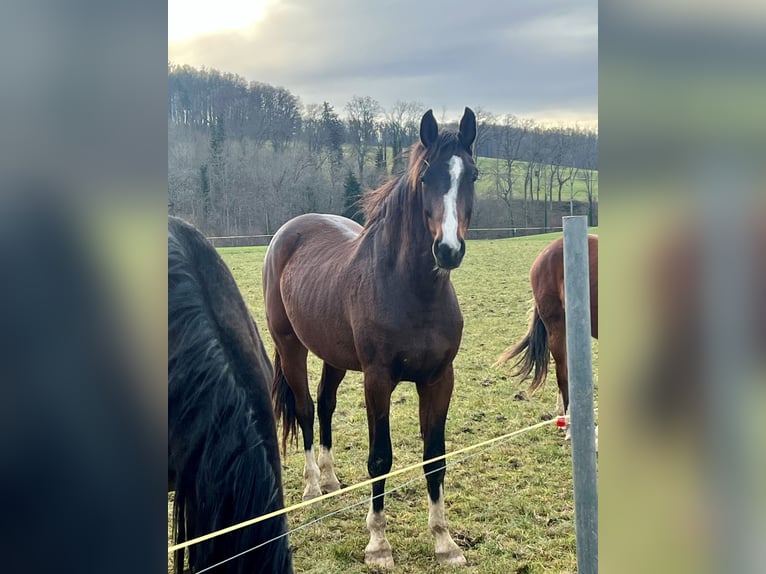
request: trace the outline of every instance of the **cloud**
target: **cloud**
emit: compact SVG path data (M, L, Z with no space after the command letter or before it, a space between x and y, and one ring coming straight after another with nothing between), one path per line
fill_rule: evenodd
M394 1L383 4L343 0L283 0L270 3L262 20L247 29L204 35L169 45L170 59L177 63L211 67L240 74L245 78L285 86L307 103L328 100L340 110L353 95L370 95L388 108L397 100L420 100L430 107L456 114L466 105L479 106L497 113L513 113L520 115L555 113L594 119L597 112L597 2L525 0L520 2Z

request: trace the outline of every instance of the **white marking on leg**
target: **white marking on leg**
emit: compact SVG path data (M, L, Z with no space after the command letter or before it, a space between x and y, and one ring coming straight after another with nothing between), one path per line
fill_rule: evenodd
M563 416L565 414L564 409L564 405L563 396L561 392L559 391L557 395L557 402L556 407L557 413L559 416Z
M334 470L334 459L331 448L320 445L319 465L320 473L320 488L323 493L332 492L340 489L340 484Z
M464 169L463 160L457 156L452 156L449 162L450 184L449 190L444 196L444 207L442 227L442 242L457 251L461 248L457 234L458 229L457 206L457 197L460 180Z
M385 511L375 512L371 501L370 506L366 520L367 527L370 533L370 540L365 549L365 563L367 564L389 569L394 567L391 545L386 538L385 531L386 522Z
M443 486L440 486L438 501L433 502L429 495L429 515L428 524L431 531L435 538L435 551L437 558L441 563L455 565L466 565L466 560L461 550L453 540L449 534L445 511Z
M568 409L564 409L564 414L567 418L566 417L565 436L565 441L571 441L571 420L569 416L567 416L568 414ZM562 406L563 404L563 399L562 401Z
M320 470L316 462L313 444L310 450L305 450L305 462L303 474L306 481L306 485L303 496L303 500L308 500L320 496L321 492L319 484Z

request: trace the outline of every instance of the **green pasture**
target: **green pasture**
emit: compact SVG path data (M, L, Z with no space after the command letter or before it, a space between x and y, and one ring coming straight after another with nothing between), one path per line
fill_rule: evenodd
M476 193L481 197L496 197L496 174L498 170L503 174L503 160L487 157L477 157L476 162L480 174L475 187ZM524 199L524 179L528 163L524 161L513 161L513 199ZM571 190L574 200L587 202L588 198L586 186L583 176L585 170L581 170L576 174ZM550 170L548 165L540 165L540 181L541 201L543 190L548 190ZM598 192L599 174L598 170L592 170L594 201L598 201ZM566 182L562 190L562 201L570 201L570 182ZM388 170L390 174L393 164L393 152L390 145L387 149L387 159ZM558 201L558 183L554 175L553 193L554 201ZM378 147L374 147L368 153L368 161L373 161ZM343 145L345 157L350 157L351 149L349 145ZM537 182L536 178L533 183L536 189ZM368 165L367 170L374 169ZM501 178L506 176L501 174Z
M561 432L551 425L530 432L462 461L453 459L448 466L445 484L447 514L453 538L464 550L468 562L467 573L514 573L575 572L576 564L571 461L571 451ZM531 298L528 275L532 261L557 234L503 240L469 241L464 263L452 273L465 321L463 340L455 362L456 381L446 429L448 452L540 422L555 413L556 391L553 369L544 390L530 398L505 369L491 367L501 352L526 334ZM369 493L365 488L288 515L291 529L357 502L363 503L290 535L296 571L322 574L371 572L364 564L364 548L369 539L365 523ZM422 471L415 471L386 481L387 491L416 479L386 498L387 536L392 545L397 573L436 573L456 571L439 566L434 556L433 539L427 527L428 502ZM344 487L367 479L368 438L361 374L349 372L340 387L334 423L334 448L337 475ZM422 461L422 442L419 436L417 395L413 384L404 382L394 391L392 405L393 470ZM273 356L273 344L266 328L261 281L264 247L220 249L220 253L231 270L255 318L269 353ZM302 449L289 449L283 472L286 505L300 502L304 486ZM314 400L322 363L311 355L308 363ZM594 374L598 374L598 344L594 342Z
M504 185L503 178L508 178L504 171L503 160L498 160L494 158L478 157L476 161L480 174L475 187L476 193L481 196L490 197L496 196L496 172L500 172L500 185ZM514 180L513 187L513 199L524 199L524 180L528 162L514 161L512 171ZM583 179L583 170L580 170L575 177L571 190L574 200L586 202L588 199L586 185ZM550 174L548 165L542 165L540 179L540 196L542 201L543 190L547 190ZM598 201L598 170L592 171L594 201ZM566 181L562 189L562 201L570 201L570 182ZM558 200L558 182L554 174L553 193L554 202ZM537 181L535 177L532 182L536 191Z

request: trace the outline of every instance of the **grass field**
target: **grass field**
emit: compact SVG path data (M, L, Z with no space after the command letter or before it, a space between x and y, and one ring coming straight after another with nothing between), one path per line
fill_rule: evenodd
M464 550L469 566L461 572L492 573L574 572L576 567L570 447L553 424L515 438L494 449L448 467L445 484L447 514L453 538ZM534 257L559 233L525 238L469 242L462 267L452 273L465 321L462 344L455 362L456 381L446 429L448 452L533 424L555 411L556 393L553 374L542 392L528 400L505 370L490 368L500 353L526 333L531 295L527 274ZM365 523L369 493L366 488L288 515L290 528L295 528L314 519L357 502L364 503L290 535L296 571L327 574L370 572L364 564L364 548L369 539ZM456 569L440 567L435 560L432 536L427 527L427 493L421 470L386 481L387 491L413 479L417 480L386 498L387 535L393 549L397 572L450 572ZM339 389L337 410L334 419L334 447L338 476L343 487L367 479L367 428L361 374L349 372ZM422 460L422 442L419 437L415 384L401 383L394 393L391 417L394 470ZM265 247L220 249L252 311L270 355L274 347L266 328L261 283L261 271ZM303 490L303 452L289 449L283 476L286 505L299 503ZM310 355L309 365L312 393L315 399L321 363ZM594 371L597 381L597 345L594 341Z
M478 196L491 197L495 196L495 172L497 168L497 159L488 157L478 157L476 160L480 173L475 189ZM524 179L527 166L527 162L515 161L513 165L513 172L516 179L513 190L513 199L523 199L524 191ZM587 201L587 189L581 171L575 179L572 188L573 197L575 201ZM545 164L541 169L540 183L541 195L543 190L547 190L549 183L549 167ZM592 170L594 202L598 200L598 170ZM566 182L562 190L562 201L570 201L570 182ZM554 176L553 193L554 200L558 200L558 184ZM502 170L503 160L500 160L500 170ZM535 179L534 186L537 183Z
M497 159L489 157L477 157L476 161L480 175L475 187L476 193L481 197L495 197L495 178L494 173L497 168ZM513 199L523 199L524 191L524 176L527 168L528 162L518 160L513 163L513 173L517 180L514 184ZM587 190L582 171L576 177L572 187L572 192L576 201L587 201ZM549 180L549 166L546 164L541 167L540 185L541 191L548 188ZM594 200L598 201L598 170L592 170L593 182L593 192ZM562 201L569 201L570 195L570 182L566 182L562 190ZM387 150L388 154L388 171L391 171L393 164L393 152L390 145ZM351 157L351 147L344 144L344 153L347 157ZM558 184L554 177L554 199L558 199ZM374 158L374 153L377 148L370 151L370 159ZM500 160L500 170L504 160Z

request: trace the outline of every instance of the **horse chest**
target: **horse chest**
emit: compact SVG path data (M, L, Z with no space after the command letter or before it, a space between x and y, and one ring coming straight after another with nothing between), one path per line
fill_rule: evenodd
M426 313L403 310L391 316L373 318L368 316L363 322L365 326L364 335L357 340L357 350L362 364L379 366L389 368L393 379L416 381L429 378L442 370L453 360L458 348L462 334L462 317L457 308L448 313Z
M431 346L419 345L415 342L411 343L394 354L390 365L390 369L393 379L415 381L432 378L434 374L442 372L454 357L454 351L448 346Z

